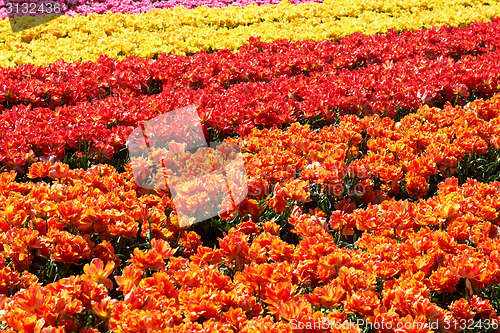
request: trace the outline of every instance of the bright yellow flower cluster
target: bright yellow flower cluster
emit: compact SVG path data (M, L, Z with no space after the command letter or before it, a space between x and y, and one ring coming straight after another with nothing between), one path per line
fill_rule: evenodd
M183 55L225 48L234 50L247 43L249 36L261 36L262 41L269 42L279 39L300 40L313 40L334 39L357 32L368 34L385 33L388 29L401 30L412 30L444 25L457 26L474 22L486 22L500 15L500 1L492 0L487 2L476 0L387 0L327 0L323 3L309 3L296 6L285 1L277 5L217 8L200 7L190 10L180 7L141 14L115 14L80 16L62 16L44 24L13 34L8 19L0 20L0 66L13 66L24 63L46 65L61 59L68 61L92 61L105 54L117 59L123 59L129 56L151 57L162 52ZM36 18L24 17L18 20L36 20Z

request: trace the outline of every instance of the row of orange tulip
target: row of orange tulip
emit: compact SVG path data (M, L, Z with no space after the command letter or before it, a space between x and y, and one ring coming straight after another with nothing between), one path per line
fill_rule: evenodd
M21 290L10 297L2 296L0 321L13 331L62 332L73 330L88 332L110 329L115 332L143 332L150 331L173 332L290 332L297 327L307 327L313 323L329 323L333 332L358 332L357 324L351 323L348 330L334 330L354 316L366 324L395 327L402 322L412 323L412 330L400 332L430 332L431 325L457 333L463 321L478 317L491 324L498 321L497 313L490 301L479 295L500 282L500 243L497 239L500 203L500 182L488 184L470 181L460 187L456 179L450 178L439 185L439 193L435 197L415 203L392 200L351 212L338 210L328 221L322 211L317 209L307 214L298 206L293 207L289 221L289 230L300 238L295 246L280 239L280 226L273 222L243 222L219 240L219 248L204 247L191 235L184 238L187 251L184 256L177 256L164 236L156 234L145 251L135 247L128 261L130 265L119 272L113 250L106 241L97 246L101 249L88 256L95 258L83 267L83 273L61 279L44 287L30 272L15 272L8 264L14 256L14 245L25 246L25 260L37 249L35 231L29 228L19 228L16 240L4 248L1 275L2 286L14 281ZM331 230L338 230L348 235L348 228L368 231L350 248L339 248ZM75 252L78 244L74 239L89 236L72 235L73 241L65 243L63 238L72 234L54 228L39 238L42 242L53 235L62 241L55 246L66 246L66 252ZM324 332L324 326L314 328L306 332ZM123 293L124 299L116 298L114 289ZM149 201L159 201L160 197L146 196ZM53 187L68 186L54 181ZM440 293L444 301L436 300ZM388 328L379 332L392 332ZM21 186L11 182L11 187Z
M337 126L325 127L318 131L296 124L287 129L258 130L244 137L226 140L240 145L244 155L248 179L248 192L251 198L240 205L240 212L256 215L258 203L254 199L266 198L273 191L273 196L267 203L278 212L286 211L288 201L306 203L319 194L335 204L347 198L358 204L379 203L388 198L421 198L432 194L438 182L454 175L465 181L467 175L459 167L475 155L495 157L500 147L500 94L489 100L477 100L463 108L447 105L442 109L423 106L417 113L408 115L398 122L388 118L381 118L377 115L363 118L352 116L343 116ZM185 178L191 179L200 166L202 154L187 154L192 159L180 158L185 161L184 174L172 167L160 168L156 162L161 155L163 163L170 164L176 157L168 153L165 148L154 148L148 159L139 159L131 161L140 179L135 179L137 184L157 182L166 171L169 175L177 175L178 182ZM204 194L200 192L199 197L194 193L189 194L191 210L195 210ZM227 219L235 218L236 211L222 216ZM198 188L208 187L203 181L199 180ZM180 156L185 156L186 152L180 152Z

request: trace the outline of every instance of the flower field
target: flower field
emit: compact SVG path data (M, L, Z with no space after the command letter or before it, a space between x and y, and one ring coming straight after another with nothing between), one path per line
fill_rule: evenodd
M317 0L281 2L274 0L62 1L65 14L18 32L11 31L5 0L0 3L0 245L0 330L6 332L119 332L352 332L411 333L500 332L500 1L458 0L435 1ZM216 209L217 213L196 224L180 215L181 206L191 211ZM228 197L218 204L221 178L209 178L205 173L223 168ZM198 132L207 143L219 143L217 151L192 148ZM180 128L161 117L178 113ZM187 105L197 112L196 124L187 118ZM28 27L40 16L17 18ZM242 157L234 166L224 159Z

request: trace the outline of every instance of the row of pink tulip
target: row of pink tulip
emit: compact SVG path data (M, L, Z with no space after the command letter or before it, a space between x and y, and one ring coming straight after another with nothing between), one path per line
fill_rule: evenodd
M89 0L63 0L61 1L50 1L61 5L60 9L62 13L72 16L77 15L85 16L90 14L121 13L137 14L147 12L151 10L158 10L180 6L190 9L202 6L211 7L218 7L237 6L242 7L250 5L273 5L282 2L282 0L139 0ZM2 0L0 3L0 20L9 17L9 13L6 4L16 4L21 5L27 2L24 0ZM295 4L314 2L322 2L322 0L289 0L290 3ZM45 13L41 11L35 15L29 14L32 16L42 15Z

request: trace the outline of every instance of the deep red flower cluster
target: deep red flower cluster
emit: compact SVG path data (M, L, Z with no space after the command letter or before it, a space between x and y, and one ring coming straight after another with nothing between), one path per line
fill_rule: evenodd
M49 66L34 66L30 64L26 64L12 68L1 68L0 73L0 102L3 109L19 104L30 105L34 107L48 107L52 108L63 105L73 105L82 101L89 101L96 98L103 98L107 96L135 96L149 93L152 81L152 66L154 62L150 59L144 59L136 57L120 62L103 55L97 62L69 63L59 61Z

